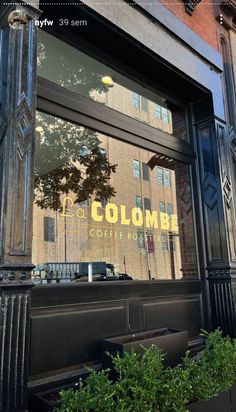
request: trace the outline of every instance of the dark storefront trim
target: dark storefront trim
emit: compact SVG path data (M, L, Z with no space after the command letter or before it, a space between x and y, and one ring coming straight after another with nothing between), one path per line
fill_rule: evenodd
M91 18L93 22L93 29L83 36L83 45L93 43L91 54L102 48L101 59L109 61L125 73L129 72L134 79L140 74L140 82L150 78L151 88L158 90L157 73L161 79L163 93L170 88L172 94L187 104L192 126L190 132L194 150L185 142L175 142L173 138L168 138L168 145L164 144L162 132L157 132L162 153L192 164L192 176L194 184L196 225L198 241L200 280L141 282L113 284L71 285L54 285L35 287L31 293L32 283L28 281L32 267L30 241L25 247L25 234L31 239L32 222L34 131L36 81L35 76L36 58L35 54L36 36L34 21L30 21L30 30L22 41L19 33L8 32L5 15L2 24L4 32L1 42L1 51L5 69L1 71L1 114L3 126L1 130L1 148L5 158L1 163L2 194L1 199L1 304L4 315L1 321L0 327L7 334L1 339L2 367L5 386L0 388L5 397L0 405L0 412L27 411L26 380L35 392L43 382L49 386L52 374L55 386L66 374L69 381L68 366L72 369L72 375L86 361L96 363L100 361L99 338L108 336L159 327L163 325L188 329L190 339L198 334L201 327L210 328L220 326L227 335L235 336L235 267L230 259L229 248L230 240L226 226L232 212L232 199L231 179L227 159L224 155L228 140L228 133L225 121L220 74L220 67L213 69L195 53L161 26L157 28L139 13L136 27L130 26L130 14L138 12L127 5L123 15L98 6L93 6L97 13L89 7L75 8ZM38 109L46 111L105 132L115 137L131 142L155 151L159 145L155 143L151 127L143 125L139 132L134 129L138 122L104 107L97 111L97 104L80 97L75 101L71 92L61 94L61 88L39 79L38 98ZM16 224L20 224L16 237L11 237ZM10 395L14 389L17 397L17 402L13 402ZM25 145L22 152L22 134L13 133L16 129L22 132ZM75 42L75 33L70 33L69 42ZM110 50L105 39L109 39L114 47ZM27 365L28 355L31 359L29 376ZM22 118L28 126L22 129ZM31 343L28 331L31 322ZM66 328L66 334L61 334L62 328ZM17 198L18 209L13 207ZM27 11L31 19L36 16ZM112 114L110 122L105 117ZM27 190L28 196L20 196ZM26 53L22 53L23 44ZM16 360L15 353L20 355Z
M192 145L177 138L138 121L109 108L92 101L85 97L79 95L42 78L38 78L38 86L37 93L38 97L37 104L38 109L61 117L71 121L115 137L133 144L152 150L157 151L157 143L161 153L167 156L172 157L182 162L192 163L196 156L192 148Z
M102 22L106 25L110 24L110 29L115 32L118 30L126 37L127 44L131 41L136 41L136 45L143 48L154 56L158 56L158 59L162 59L174 72L179 74L180 78L183 77L196 87L210 91L212 95L215 116L224 120L225 116L224 112L222 88L220 74L221 70L212 68L204 59L199 58L199 55L188 47L181 41L177 39L165 28L156 22L155 25L139 13L139 20L137 16L138 11L127 5L117 6L114 12L111 6L98 5L94 4L92 5L88 3L87 11L91 17L96 13L96 21L100 23ZM136 25L129 26L130 19L136 21ZM182 88L180 94L188 92ZM172 84L169 85L170 90L173 90ZM144 37L146 32L149 33L148 37ZM86 0L84 3L87 4Z

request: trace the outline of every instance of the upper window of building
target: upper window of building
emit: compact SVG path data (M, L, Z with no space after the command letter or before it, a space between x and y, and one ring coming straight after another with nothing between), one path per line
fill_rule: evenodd
M133 106L137 109L141 108L140 107L140 97L137 93L133 93Z
M142 170L143 180L149 181L149 172L150 168L149 167L146 163L142 162Z
M156 105L154 109L155 116L159 119L161 119L162 118L161 113L161 106L160 105Z
M163 171L162 167L157 167L157 177L158 185L163 186Z
M166 206L166 210L169 215L172 215L173 213L173 204L168 202Z
M171 186L171 175L170 170L166 169L164 171L164 183L165 187L170 188Z
M145 234L143 230L138 230L137 233L138 248L140 249L144 249L144 251L146 247L145 240Z
M164 108L162 108L162 117L165 124L168 124L169 122L169 117L168 110Z
M38 75L68 89L124 114L139 120L155 128L160 129L180 139L187 139L187 127L185 111L182 107L145 87L141 84L137 83L98 61L81 51L69 45L55 37L39 29L38 38Z
M44 224L44 241L49 242L55 242L55 219L52 217L44 216L43 222Z
M191 188L189 166L173 160L170 169L164 168L171 176L171 187L158 187L156 183L156 169L158 165L156 153L138 147L51 115L38 111L36 129L35 194L33 217L33 261L35 265L34 278L41 282L68 282L77 278L77 282L108 280L119 280L125 272L135 281L148 280L150 275L154 279L179 279L197 276L197 262L194 233ZM136 165L152 163L149 173L149 182L133 178L133 170L129 166L136 158ZM82 149L85 145L88 149L85 154Z
M141 100L141 105L142 111L148 113L148 100L144 97L142 97Z
M165 252L169 250L168 239L168 237L166 233L162 233L161 235L162 251L164 251Z
M141 177L140 166L140 161L138 160L134 160L133 163L133 174L135 178L139 178Z
M159 201L159 208L160 212L165 212L165 208L166 210L165 206L165 202L163 201Z
M80 206L85 207L89 206L89 199L86 199L82 200L80 203L79 201Z
M136 207L141 209L142 210L143 209L142 202L142 197L140 196L136 196L136 202L135 200Z
M151 210L151 202L150 198L146 198L145 196L144 201L144 209L147 210Z

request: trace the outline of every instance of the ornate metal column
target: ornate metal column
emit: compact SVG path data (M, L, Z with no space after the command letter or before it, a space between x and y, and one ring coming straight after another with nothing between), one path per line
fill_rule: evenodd
M31 259L32 217L33 193L34 140L35 106L36 72L36 29L34 21L38 14L37 10L29 6L7 6L5 1L5 5L0 6L0 109L0 412L22 412L27 410L27 390L29 350L29 340L30 302L32 283L30 279L30 274L33 267ZM14 26L23 26L17 29L11 28L8 23L8 15L15 10L19 10L21 18L17 20L17 13L13 15Z
M208 282L213 328L221 327L225 334L236 336L235 302L234 294L233 279L236 274L236 232L235 217L232 199L232 182L230 168L228 145L229 136L225 122L219 120L210 115L210 110L206 109L207 105L202 101L202 106L205 112L203 117L203 112L196 123L198 144L202 200L204 227L206 270L206 278Z

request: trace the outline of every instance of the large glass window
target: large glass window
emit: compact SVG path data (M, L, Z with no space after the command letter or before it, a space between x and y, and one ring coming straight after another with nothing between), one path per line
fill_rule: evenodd
M180 139L187 139L187 127L185 109L175 103L135 82L77 49L70 46L64 42L49 34L39 29L38 56L38 75L68 89L78 93L97 102L168 133Z
M161 155L129 144L92 130L38 111L36 129L35 197L33 219L33 262L36 266L34 276L35 282L71 282L76 278L76 282L126 279L140 281L149 279L149 272L152 279L172 279L191 278L197 276L197 263L194 236L191 189L188 165L166 159ZM149 180L134 179L133 165L134 160L149 167ZM161 166L168 170L171 177L171 186L157 185L157 171L159 163L161 157ZM161 204L171 204L173 208L159 208ZM138 199L144 199L143 208L139 207Z

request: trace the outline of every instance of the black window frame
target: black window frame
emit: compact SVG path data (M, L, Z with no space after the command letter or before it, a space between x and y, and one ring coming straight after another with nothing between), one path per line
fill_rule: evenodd
M182 140L159 129L155 128L136 119L128 116L111 108L94 101L87 97L82 96L75 92L48 80L38 76L37 99L37 110L44 112L81 126L86 127L137 147L157 153L189 166L190 177L192 192L193 221L194 227L194 234L197 257L198 255L198 248L195 211L193 178L195 180L196 170L196 154L192 139L193 132L189 130L190 118L187 123L190 137L188 141ZM191 114L190 104L186 103L186 116ZM139 77L140 73L136 73L136 78L132 75L132 80L137 80L140 84ZM179 101L175 100L178 104L183 105L183 101ZM107 65L109 62L98 59ZM149 87L148 82L143 85ZM65 37L61 39L66 41ZM72 45L68 40L68 44ZM159 93L158 89L155 93Z

